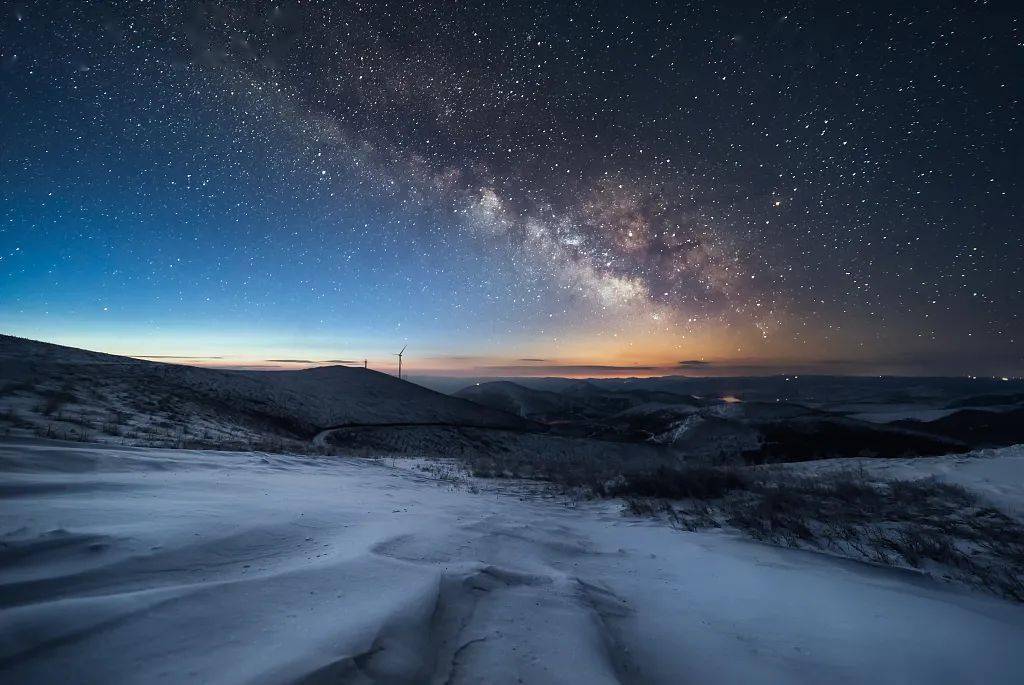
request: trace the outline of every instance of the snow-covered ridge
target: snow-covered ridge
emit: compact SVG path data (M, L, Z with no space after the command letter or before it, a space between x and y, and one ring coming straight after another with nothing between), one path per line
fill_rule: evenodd
M371 370L339 366L322 367L298 371L227 371L137 360L0 335L0 411L21 430L52 437L152 444L164 440L166 445L196 442L211 444L275 437L307 440L325 428L355 424L435 424L481 426L514 429L532 429L531 422Z

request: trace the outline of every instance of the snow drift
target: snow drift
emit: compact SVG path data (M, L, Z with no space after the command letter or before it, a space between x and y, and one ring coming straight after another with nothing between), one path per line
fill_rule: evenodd
M371 461L274 455L74 445L41 441L0 442L0 681L16 683L288 682L771 683L1015 683L1024 679L1024 607L911 575L811 554L751 544L726 533L679 533L656 523L623 517L610 502L570 507L523 489L474 492Z

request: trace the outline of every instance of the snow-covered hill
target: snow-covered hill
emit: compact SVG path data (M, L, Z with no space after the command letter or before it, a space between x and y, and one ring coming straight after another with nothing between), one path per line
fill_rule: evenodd
M1024 607L912 574L747 542L727 533L683 533L651 521L623 517L613 502L566 507L557 500L528 497L528 490L476 492L367 460L94 446L10 439L0 449L0 683L292 682L487 683L1018 683L1024 680Z
M454 396L470 400L482 405L508 412L526 418L539 418L558 417L579 411L582 407L568 398L558 393L542 390L536 390L508 381L495 381L474 384L456 392Z
M539 420L555 422L607 417L642 405L673 405L681 407L703 406L704 403L692 397L642 388L604 389L589 381L572 381L566 379L557 391L531 388L511 381L495 381L476 383L457 392L455 396L467 398L483 405Z
M325 428L355 424L438 424L530 429L533 424L518 417L456 398L368 369L333 366L297 371L227 371L144 361L0 335L0 419L10 430L50 437L125 442L129 444L196 444L221 445L281 439L308 440Z

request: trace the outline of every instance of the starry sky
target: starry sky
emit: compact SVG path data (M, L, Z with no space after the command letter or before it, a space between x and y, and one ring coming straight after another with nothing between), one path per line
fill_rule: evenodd
M272 368L361 361L387 371L406 343L406 367L418 372L477 375L635 375L787 372L1024 375L1024 148L1021 134L1024 13L1012 3L740 2L133 2L13 2L4 6L0 29L0 331L103 351L217 366Z

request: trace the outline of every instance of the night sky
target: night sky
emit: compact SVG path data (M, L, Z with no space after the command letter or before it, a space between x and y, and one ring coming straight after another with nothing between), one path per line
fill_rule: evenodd
M1021 136L1024 12L1013 3L665 3L87 2L8 3L0 20L0 332L125 354L183 358L190 363L287 368L304 363L364 359L384 370L407 342L406 367L420 373L629 375L799 372L1024 375L1024 149Z

